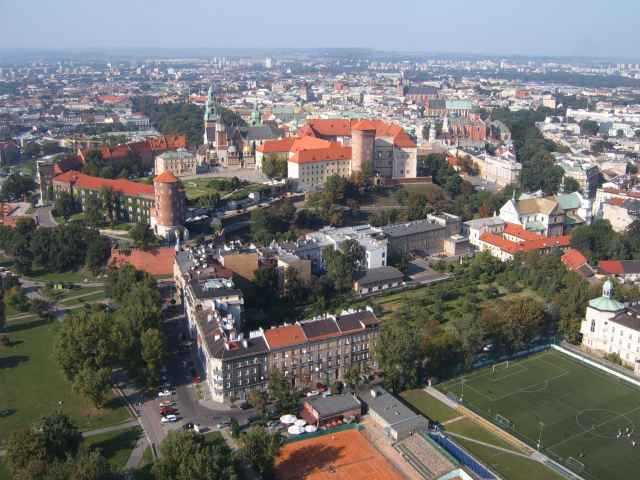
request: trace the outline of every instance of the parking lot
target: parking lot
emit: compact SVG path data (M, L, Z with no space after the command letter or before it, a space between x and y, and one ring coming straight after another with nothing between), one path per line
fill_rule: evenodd
M164 326L168 341L170 353L163 375L163 380L167 385L159 390L169 390L168 396L159 396L157 391L140 402L140 397L132 398L149 439L157 447L170 431L184 428L188 423L197 424L202 432L218 429L219 424L228 423L233 417L243 426L255 412L251 409L242 410L207 400L207 389L204 383L196 383L191 373L194 368L196 374L201 375L197 365L194 347L188 345L187 332L184 315L181 314L166 320ZM176 422L162 423L161 402L170 402L170 407L175 409Z

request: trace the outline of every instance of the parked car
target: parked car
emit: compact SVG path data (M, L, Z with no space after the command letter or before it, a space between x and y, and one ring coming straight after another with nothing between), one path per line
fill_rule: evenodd
M177 416L173 414L171 414L161 417L161 423L172 423L177 421Z
M312 397L320 395L320 391L316 390L311 390L305 395L308 397Z
M163 416L165 416L169 414L177 414L178 412L179 411L175 408L168 406L164 407L163 406L160 410L160 414Z
M160 407L169 407L175 405L175 402L171 400L164 400L159 403Z
M168 397L172 395L173 393L171 390L165 389L166 390L162 390L158 393L158 397Z
M228 427L231 425L231 419L229 418L224 418L226 419L222 419L217 425L217 428L220 429Z

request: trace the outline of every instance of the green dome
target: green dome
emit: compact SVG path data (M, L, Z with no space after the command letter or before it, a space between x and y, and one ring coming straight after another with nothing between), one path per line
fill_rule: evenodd
M600 311L617 312L624 309L624 305L620 302L607 296L603 296L596 298L589 301L589 306Z

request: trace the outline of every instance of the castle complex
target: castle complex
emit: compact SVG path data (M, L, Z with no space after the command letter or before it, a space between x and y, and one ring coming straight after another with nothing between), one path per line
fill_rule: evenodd
M256 149L256 168L261 169L264 160L269 158L286 159L288 164L288 178L296 181L301 189L308 190L320 188L329 176L336 175L347 177L353 174L360 174L387 179L417 178L417 146L413 139L398 125L376 120L314 119L309 121L299 131L297 136L275 141L266 141Z

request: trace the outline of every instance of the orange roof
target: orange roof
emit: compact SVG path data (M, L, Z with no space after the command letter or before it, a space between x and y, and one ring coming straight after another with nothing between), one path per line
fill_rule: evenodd
M533 232L527 230L520 225L515 224L506 222L504 229L504 234L511 235L525 241L533 240L537 240L544 237L540 235Z
M262 145L258 146L256 150L265 153L286 153L290 151L294 143L299 138L295 137L288 137L283 139L277 140L273 140L265 141Z
M618 260L606 260L598 262L598 267L601 272L605 274L617 274L619 275L624 274L624 268L622 262Z
M118 267L129 264L140 270L155 276L167 276L173 274L173 266L176 252L174 247L163 247L148 251L133 248L128 256L124 252L113 248L109 264Z
M367 120L361 120L353 124L352 129L354 130L369 131L371 130L376 131L378 127L377 123L375 121Z
M307 125L316 133L323 136L344 136L346 137L351 136L351 120L347 119L313 119L308 121Z
M299 135L304 136L327 136L329 137L336 136L350 137L352 129L365 130L376 130L376 137L389 137L393 139L393 144L400 148L415 148L416 144L400 125L392 123L388 123L381 120L359 120L337 119L313 119L308 121L306 125L299 130Z
M550 248L557 247L565 248L570 246L570 236L566 235L562 236L542 237L536 240L525 241L521 245L524 252L530 251Z
M277 349L304 343L308 340L303 329L298 325L289 325L266 330L264 333L265 338L270 349Z
M330 141L308 136L304 136L306 137L296 138L291 147L291 152L297 152L305 150L329 148L333 144Z
M518 244L509 240L507 240L500 236L489 232L487 232L480 235L479 239L482 241L495 246L506 252L511 254L515 254L521 251L521 246Z
M566 252L561 258L561 260L565 266L571 270L576 270L587 263L586 257L579 251L573 248L569 248Z
M298 164L319 162L326 161L333 161L350 160L352 155L351 147L345 147L336 142L327 148L308 150L303 150L294 154L290 161Z
M169 170L165 170L164 172L154 178L154 184L155 182L162 183L177 183L178 181L177 177L170 171Z
M607 201L608 204L616 206L623 206L625 200L622 198L612 198Z
M53 182L71 184L77 188L92 190L100 190L103 188L110 188L116 192L133 197L143 196L153 198L155 190L153 186L142 183L135 182L123 179L117 179L113 180L90 176L73 170L70 170L53 178Z

